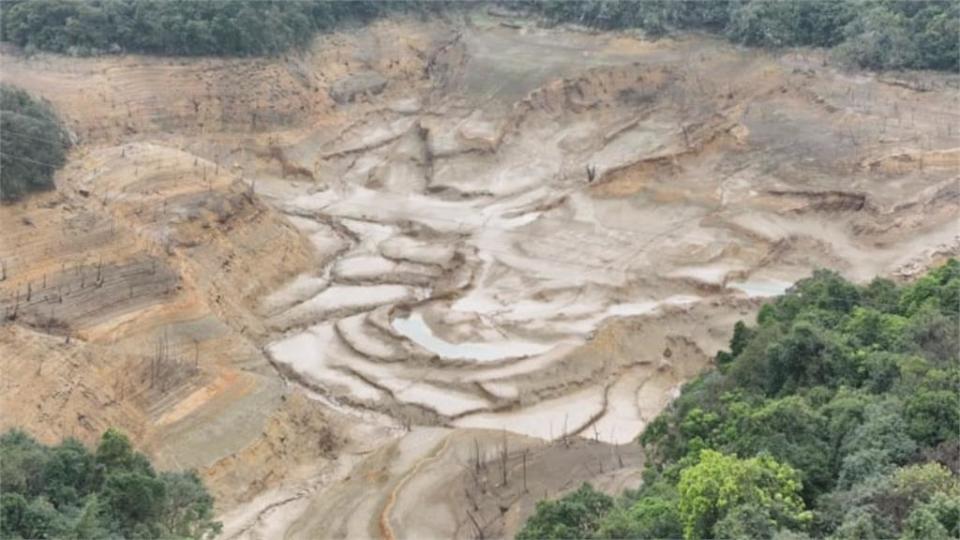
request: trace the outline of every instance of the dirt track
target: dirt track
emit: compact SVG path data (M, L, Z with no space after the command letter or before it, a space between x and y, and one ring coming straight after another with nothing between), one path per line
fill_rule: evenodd
M750 319L766 298L817 267L832 267L855 279L908 276L960 250L956 224L960 202L956 78L918 73L897 76L924 80L923 93L880 76L843 73L809 52L763 55L696 38L650 42L627 36L501 26L480 16L468 24L385 21L351 34L322 37L311 52L270 60L20 57L8 51L2 57L5 80L42 95L57 105L80 141L53 192L2 209L0 308L9 322L0 331L4 424L25 424L48 440L71 434L90 439L108 425L122 425L165 466L201 467L215 489L229 536L434 537L511 535L538 498L593 480L613 490L637 483L642 457L632 440L684 382L706 367L738 319ZM506 437L511 482L499 486L496 447ZM529 493L516 493L521 448L527 448ZM482 474L468 465L474 439L483 444ZM420 523L412 499L444 516Z

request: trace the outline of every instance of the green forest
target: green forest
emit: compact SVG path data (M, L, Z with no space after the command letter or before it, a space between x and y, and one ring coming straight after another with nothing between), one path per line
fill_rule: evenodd
M801 539L805 538L934 540L960 537L960 362L960 261L951 260L910 285L900 286L882 278L858 287L832 271L819 270L761 309L753 326L737 323L728 350L716 354L715 368L685 385L680 395L640 436L648 459L642 487L614 499L586 485L559 500L543 501L518 535L519 540L550 538L650 538Z
M860 67L872 69L927 69L960 71L960 2L948 0L713 0L645 0L641 1L591 0L580 1L544 0L524 3L548 19L557 22L572 22L602 29L642 28L652 35L665 35L678 30L697 30L721 35L738 44L767 48L807 46L832 48L838 59Z
M28 192L53 188L53 176L56 170L64 164L69 143L69 139L54 111L47 103L36 100L23 91L9 86L0 85L0 200L7 201L16 200Z
M765 47L817 46L834 48L837 57L854 65L872 69L913 68L960 71L960 3L949 0L711 0L525 0L489 2L409 0L295 1L239 0L209 1L185 0L7 0L2 3L0 37L27 49L82 55L127 52L169 55L269 55L308 45L315 34L350 24L364 23L388 13L408 13L424 17L452 9L481 8L494 4L514 8L551 23L574 23L606 30L639 28L656 37L687 29L718 34L743 45Z
M28 49L83 55L106 53L133 52L163 55L225 55L232 56L271 55L308 45L316 33L349 24L364 23L389 12L408 11L425 14L443 8L445 2L383 2L375 0L329 1L301 1L235 0L209 1L187 0L4 0L1 38Z
M42 445L22 431L10 430L0 437L0 538L44 539L49 538L123 538L127 539L188 538L211 538L219 532L220 524L212 520L213 500L195 473L157 473L144 455L134 451L128 438L118 431L111 429L104 433L93 453L76 439L67 439L55 446Z

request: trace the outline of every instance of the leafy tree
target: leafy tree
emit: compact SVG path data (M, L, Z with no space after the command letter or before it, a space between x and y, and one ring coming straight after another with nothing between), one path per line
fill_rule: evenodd
M927 302L910 317L907 326L907 332L910 348L934 362L941 364L950 364L956 359L956 349L952 349L951 345L960 339L960 329L954 323L957 319L956 315L951 316L944 313L931 302Z
M744 459L710 450L702 450L699 463L682 471L678 485L680 497L679 509L686 538L712 538L715 534L714 526L736 509L749 505L754 510L760 509L774 525L771 531L781 527L802 528L813 516L806 510L799 494L802 487L798 474L792 467L782 464L767 456ZM739 510L736 515L743 516Z
M846 280L836 272L821 269L815 271L811 277L800 280L784 295L778 298L776 302L768 305L758 318L758 322L762 323L771 318L782 322L797 320L800 314L804 315L803 319L809 322L817 320L825 326L831 326L840 321L843 315L860 304L861 294L858 288Z
M99 471L133 472L150 476L154 475L151 465L144 455L135 451L128 437L115 428L109 428L102 436L95 453L96 466Z
M92 455L77 439L66 439L59 445L49 450L42 476L45 488L51 501L58 507L64 506L77 505L83 497L93 491L93 484L95 477L95 463Z
M16 534L26 538L61 538L69 529L66 518L45 498L41 496L34 499L27 503L19 517Z
M5 492L0 495L0 536L7 538L11 538L15 536L21 531L24 524L24 518L29 503L25 497L17 493L11 493Z
M867 391L879 394L889 392L899 380L901 375L900 368L901 355L883 351L875 351L861 355L860 370L862 377L862 388Z
M28 192L53 188L53 173L64 164L69 141L58 119L50 106L29 96L26 92L6 85L0 85L0 146L4 150L0 154L0 200L5 201L15 200Z
M731 413L731 420L726 424L723 449L743 455L765 453L782 462L789 463L798 471L805 487L806 498L812 499L814 494L828 488L831 484L830 449L827 437L826 418L817 411L804 399L798 396L789 396L785 398L766 402L763 406L741 408L742 416Z
M920 507L911 512L905 523L901 540L949 540L951 536L947 529L940 523L935 514L925 507Z
M960 496L960 480L942 465L935 463L927 463L907 466L898 469L892 477L892 491L897 495L902 496L913 502L926 502L930 500L937 494L944 494L953 497Z
M598 534L599 538L622 539L667 538L678 538L683 534L676 500L658 496L648 496L640 499L628 507L619 506L606 515L600 524Z
M845 379L855 377L856 366L848 361L847 352L839 341L828 331L816 324L806 320L800 320L791 325L790 332L767 350L768 380L767 387L768 393L772 395L792 393L801 387L840 383Z
M31 497L40 493L43 489L43 470L46 465L47 455L44 448L21 430L12 430L0 435L0 448L3 458L0 462L0 493L20 493Z
M853 346L861 350L902 350L906 335L907 319L899 315L886 313L870 308L857 307L851 313L847 321L844 330Z
M918 441L931 446L948 439L957 437L957 427L960 423L960 398L955 390L929 390L923 389L908 398L906 404L906 416L910 435Z
M134 472L114 472L107 477L102 490L103 503L114 523L113 527L125 536L131 536L143 524L147 524L147 529L152 536L157 536L160 529L154 526L160 516L166 495L164 483L153 476Z
M897 309L900 299L900 291L895 283L888 279L874 278L863 291L862 296L863 305L884 313L897 313Z
M844 30L848 37L838 49L840 55L849 61L864 67L875 69L897 69L912 66L919 63L917 44L911 39L909 21L906 17L894 11L886 9L881 4L876 4L852 21Z
M900 299L900 310L906 315L911 316L916 314L925 305L929 304L938 308L946 315L957 315L960 310L960 262L955 259L951 259L942 266L932 271L904 289Z
M201 537L208 531L215 533L219 532L220 524L213 522L214 499L208 493L196 473L192 471L184 473L161 473L160 477L165 487L166 495L161 512L161 519L164 529L178 536L193 538Z
M81 507L68 535L75 538L101 538L108 537L110 533L105 520L100 517L103 515L104 510L96 494L91 494L84 501L85 504Z
M555 501L541 501L537 503L536 511L516 536L517 540L533 540L583 538L594 537L601 517L614 506L613 499L605 494L594 490L590 485L585 483L576 491Z
M957 34L956 27L957 22L960 18L960 6L955 2L949 2L945 7L939 3L930 3L917 12L912 21L914 28L913 38L917 43L918 64L931 69L957 71L957 59L960 55L960 46L955 38Z
M846 514L841 524L832 537L838 540L881 540L894 537L893 529L888 521L875 506L869 505L851 508Z
M747 503L733 508L721 519L715 525L714 530L715 538L744 540L765 539L772 538L779 529L777 520L769 508L751 503Z
M945 492L938 492L933 494L928 502L918 507L927 510L933 514L941 525L944 527L949 535L954 538L960 537L960 500L955 491L953 493Z
M857 451L868 450L874 450L880 453L892 462L900 462L906 460L917 448L915 441L911 439L907 433L907 424L900 411L902 406L899 400L891 399L881 402L870 403L864 408L863 423L856 427L844 445L844 453L851 454Z
M727 34L734 40L748 45L770 47L805 45L832 46L840 41L842 27L853 18L854 13L849 3L826 0L811 0L800 2L789 2L766 0L756 0L741 3L733 9L727 29Z
M752 338L753 330L741 321L737 321L734 326L734 332L730 342L730 351L718 351L716 358L716 363L721 366L729 363L737 356L743 352L743 350Z
M128 438L117 430L109 429L103 436L94 454L76 440L68 439L53 447L41 445L18 429L0 435L0 465L2 469L0 504L0 538L210 538L220 531L220 524L212 521L213 501L194 472L156 474L146 457L134 450Z
M874 448L856 450L844 456L842 460L837 481L837 486L842 489L849 489L871 478L885 475L891 472L895 466L888 453L882 450Z

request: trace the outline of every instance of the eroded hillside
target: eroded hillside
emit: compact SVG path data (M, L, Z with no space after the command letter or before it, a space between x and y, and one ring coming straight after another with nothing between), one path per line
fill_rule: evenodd
M81 59L3 51L4 80L51 100L78 141L58 179L58 190L2 207L0 360L4 428L21 424L48 441L70 434L89 440L111 425L124 428L165 467L200 467L218 498L228 537L457 537L510 535L539 498L591 481L614 491L637 483L643 456L633 439L690 377L706 368L737 320L752 317L763 301L819 266L833 267L854 280L910 276L960 249L956 77L929 74L871 75L842 73L811 52L766 55L699 38L648 42L624 35L507 26L479 17L468 24L384 21L356 31L319 38L310 51L272 59L235 60L120 57Z

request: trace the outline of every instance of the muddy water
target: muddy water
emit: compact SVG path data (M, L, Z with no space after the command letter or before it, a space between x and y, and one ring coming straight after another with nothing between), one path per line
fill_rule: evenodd
M517 341L487 342L469 342L451 343L436 336L419 313L415 313L406 318L395 318L392 322L393 327L403 336L413 341L420 346L444 359L485 361L498 360L514 357L530 356L546 352L551 346L529 342Z
M742 291L749 296L754 297L771 297L784 294L792 285L792 283L774 280L749 280L751 281L733 282L728 283L728 287Z

